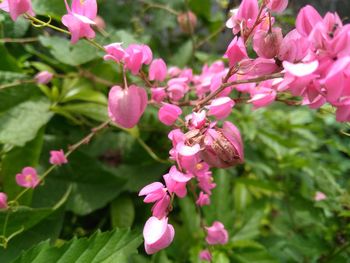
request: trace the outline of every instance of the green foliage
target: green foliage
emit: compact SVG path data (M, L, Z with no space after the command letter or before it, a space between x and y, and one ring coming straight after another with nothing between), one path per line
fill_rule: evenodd
M114 231L102 233L101 232L97 232L89 238L74 239L58 247L57 246L53 247L46 241L34 247L20 255L13 263L30 262L42 263L51 262L79 262L83 263L88 262L94 263L101 262L127 262L128 258L138 250L136 250L141 242L140 236L128 230L114 230Z

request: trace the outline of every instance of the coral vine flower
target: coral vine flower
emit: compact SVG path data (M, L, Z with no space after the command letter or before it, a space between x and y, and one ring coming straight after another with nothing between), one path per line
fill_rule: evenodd
M222 223L218 221L215 221L211 227L206 227L207 233L206 242L210 245L222 244L226 244L228 241L228 235L227 231Z
M158 103L160 103L165 99L167 95L165 89L166 88L159 87L157 88L151 88L151 96L152 100Z
M35 169L31 167L25 167L22 171L22 173L17 174L16 177L16 181L18 185L27 188L35 188L40 182L40 180Z
M121 46L122 43L114 43L104 46L105 49L107 54L104 56L104 60L113 60L117 62L119 62L123 60L125 56L126 52L125 51Z
M175 105L165 103L160 109L158 113L158 117L161 122L166 125L169 126L173 125L176 121L178 117L182 114L182 112L181 108Z
M33 12L31 0L3 0L0 4L0 9L1 9L6 12L10 13L10 16L14 21L17 20L18 16L27 13L32 16L35 16L35 13Z
M149 74L149 80L153 81L154 80L160 81L164 81L166 77L167 73L167 67L163 59L154 59L150 65Z
M176 166L172 166L168 174L165 174L163 177L166 183L167 188L170 194L175 193L178 197L182 198L186 196L187 192L186 187L186 183L192 179L192 176L188 174L184 174L177 170Z
M173 226L170 224L168 224L168 218L166 217L159 219L155 217L150 217L147 221L144 227L143 232L144 241L145 249L147 254L153 254L164 248L168 247L173 240L175 233Z
M288 4L288 0L270 0L267 6L270 10L274 12L281 13L287 8Z
M199 255L199 259L204 261L208 261L211 262L212 260L212 255L210 251L208 250L202 250Z
M117 124L125 128L131 128L135 126L139 121L146 108L147 104L147 95L146 91L142 88L132 85L129 87L124 89L120 86L116 86L112 87L109 93L108 102L108 109L110 118Z
M95 33L91 26L96 24L94 21L97 15L97 5L96 0L73 0L71 8L69 6L66 0L65 0L66 8L69 13L62 17L62 23L67 27L71 34L71 43L75 43L81 38L95 38Z
M46 84L50 82L53 77L53 74L47 71L41 71L43 72L39 72L35 77L36 82L39 84Z
M201 191L197 200L196 199L196 203L199 207L200 206L210 205L210 200L209 195L204 193Z
M55 151L50 151L50 163L54 165L59 165L66 164L68 161L62 149L61 150Z
M8 197L7 197L6 193L2 192L0 192L0 209L6 209L8 206L7 201Z
M314 200L317 201L321 201L327 199L327 196L322 192L318 191L315 193Z
M232 67L242 60L248 57L245 45L242 38L238 37L234 37L234 38L229 45L225 53L225 55L224 57L228 58L229 62L229 66Z
M132 74L137 75L139 72L143 64L149 65L152 61L153 55L151 50L147 45L141 44L143 45L135 44L131 44L125 50L126 54L124 58L125 64L125 68L131 71Z
M231 113L233 106L234 108L235 103L233 100L228 97L220 97L222 98L214 99L209 106L206 107L209 109L208 114L210 116L214 116L219 120L227 118Z

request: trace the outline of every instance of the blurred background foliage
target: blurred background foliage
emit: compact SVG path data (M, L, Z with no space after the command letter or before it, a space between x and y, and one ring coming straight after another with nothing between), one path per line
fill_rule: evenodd
M235 108L230 118L241 130L244 138L246 161L242 166L214 172L217 187L214 192L211 206L204 209L207 225L218 219L224 223L230 234L230 243L215 249L213 262L269 263L274 262L350 262L350 201L349 186L350 156L349 125L336 123L332 108L326 107L317 112L304 107L295 107L277 103L271 107L254 111L245 104ZM22 231L10 241L8 248L0 250L0 262L81 262L132 262L136 263L199 262L198 255L204 244L204 234L201 230L192 195L176 202L170 219L176 230L176 236L173 244L167 249L151 257L145 255L141 242L141 234L144 223L150 215L150 206L143 203L136 193L147 183L160 179L170 166L153 160L140 144L140 139L147 143L161 158L167 158L170 145L167 136L169 129L158 122L156 109L149 107L136 130L129 133L113 128L101 132L93 141L70 156L68 165L56 169L45 181L44 186L29 192L21 199L21 207L10 214L6 235ZM25 166L36 166L41 173L48 168L49 151L53 149L66 149L89 133L91 128L108 119L106 108L108 88L114 83L121 83L120 67L116 64L101 60L101 53L83 41L72 47L65 36L51 30L31 27L23 18L13 23L5 13L0 13L0 142L1 165L0 176L1 190L7 192L11 200L20 190L13 177ZM168 64L183 67L189 64L198 74L204 63L210 63L221 57L232 35L224 26L229 9L237 5L239 1L211 0L141 0L100 0L99 14L107 24L106 29L98 34L97 39L100 43L122 42L126 45L136 42L150 45L156 57L163 57ZM277 23L281 24L286 32L293 26L295 15L301 4L315 2L320 12L337 9L344 18L349 14L350 3L344 0L334 1L293 1L284 16L277 17ZM65 12L63 0L33 0L36 14L45 21L50 14L55 24L60 25L60 18ZM180 30L176 14L189 10L196 14L198 23L194 33L189 35ZM42 70L49 70L59 76L49 85L35 85L30 81L35 73ZM314 196L317 191L325 192L327 199L315 203ZM4 227L6 213L0 211L0 232ZM129 75L129 81L142 85L141 81ZM97 256L102 247L109 248ZM68 259L68 253L77 256Z

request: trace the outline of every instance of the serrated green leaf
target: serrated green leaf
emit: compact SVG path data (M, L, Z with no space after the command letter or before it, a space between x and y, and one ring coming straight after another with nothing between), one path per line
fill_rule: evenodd
M66 263L70 262L79 263L98 263L127 262L129 257L133 254L137 253L137 247L141 244L142 240L138 234L133 233L129 230L113 230L115 231L100 233L102 232L97 232L89 238L74 239L66 243L60 247L54 247L50 246L48 241L42 243L23 253L12 263L25 263L29 262L36 263L45 263L49 262Z
M113 227L116 228L120 228L131 227L135 217L135 210L134 205L132 200L129 196L125 195L121 195L123 196L120 196L111 203L110 211L111 217L111 222Z

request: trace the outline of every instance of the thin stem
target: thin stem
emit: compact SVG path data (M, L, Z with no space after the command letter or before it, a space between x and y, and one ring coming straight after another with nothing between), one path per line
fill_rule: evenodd
M254 83L272 79L279 78L283 77L285 75L282 73L277 73L273 74L264 76L257 77L255 78L238 80L231 82L225 83L224 81L223 83L217 90L213 92L203 99L197 103L197 108L199 108L203 105L204 105L212 99L214 98L226 88L232 86L242 84L250 83Z
M227 25L225 25L221 27L212 33L204 39L197 43L196 45L196 49L200 48L203 45L208 42L213 38L224 30L225 30L226 26Z
M29 20L36 23L33 23L32 24L33 26L38 27L39 24L42 28L43 27L48 27L60 32L64 33L65 34L71 35L72 34L68 31L50 24L51 19L51 17L49 22L45 22L41 20L27 14L24 16ZM37 23L39 23L38 24L34 24Z
M159 4L147 2L147 1L140 0L140 2L147 5L148 6L144 9L144 13L145 12L150 9L154 8L155 9L159 9L164 10L176 16L178 16L179 13L175 10L167 6Z
M190 16L190 10L188 0L185 0L186 16L187 20L187 24L189 31L191 41L192 45L192 53L191 60L193 60L196 50L196 42L194 36L194 27L191 23Z
M154 160L161 163L165 163L167 164L172 163L168 160L166 160L162 159L156 155L152 149L139 137L136 138L138 142L147 152Z
M0 43L26 43L37 42L38 40L38 38L36 37L31 37L29 38L6 38L0 39Z
M0 90L12 87L17 86L24 84L36 83L35 82L35 80L33 79L29 79L31 80L18 80L11 83L7 84L0 85Z

